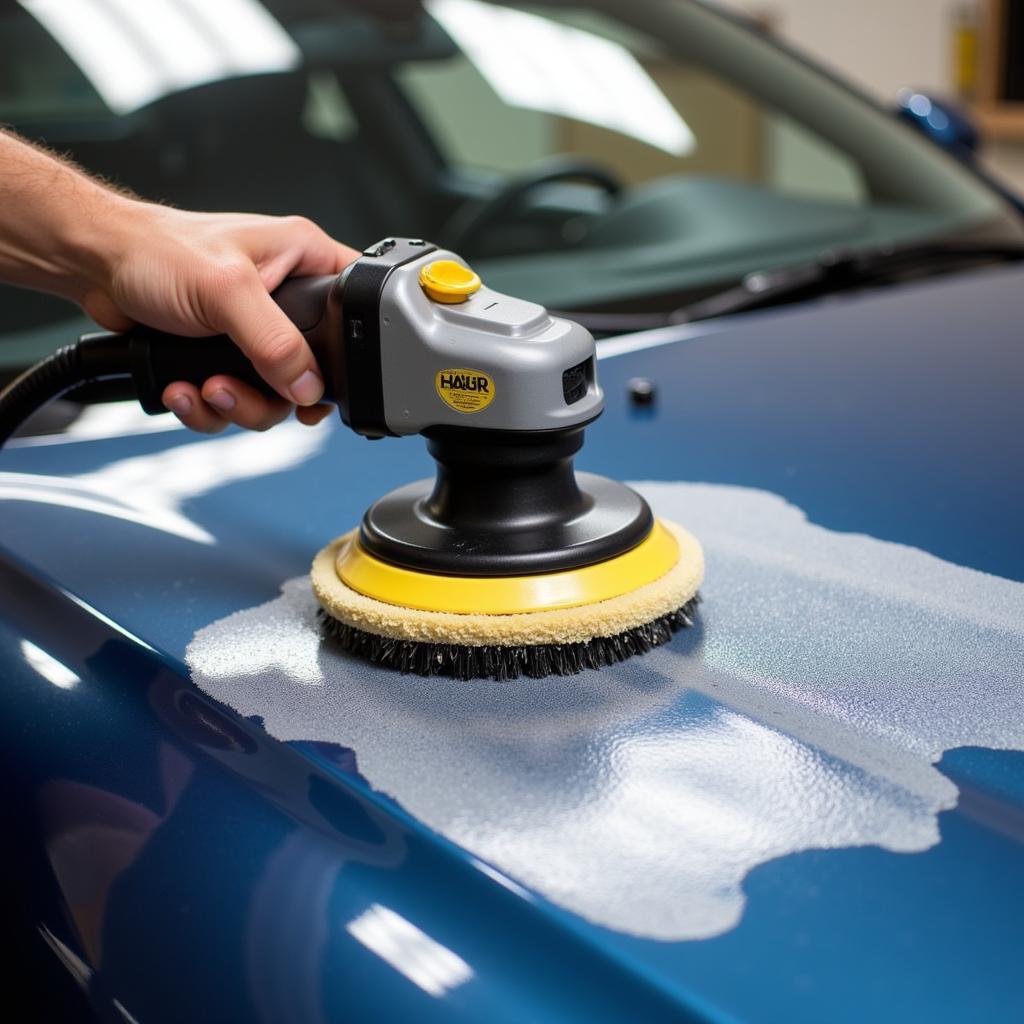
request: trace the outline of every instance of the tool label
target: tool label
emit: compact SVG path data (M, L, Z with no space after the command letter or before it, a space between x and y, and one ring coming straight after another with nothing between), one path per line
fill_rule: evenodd
M482 371L468 368L447 368L436 373L435 384L439 396L452 408L461 413L470 414L484 410L494 399L495 387L493 378Z

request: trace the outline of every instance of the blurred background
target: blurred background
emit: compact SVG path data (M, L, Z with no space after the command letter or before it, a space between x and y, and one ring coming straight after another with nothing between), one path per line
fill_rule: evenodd
M990 169L1018 189L1024 188L1024 6L1015 0L858 0L852 3L841 0L726 0L726 5L756 19L772 31L854 82L882 103L891 103L906 86L959 102L973 115L981 132L981 157Z

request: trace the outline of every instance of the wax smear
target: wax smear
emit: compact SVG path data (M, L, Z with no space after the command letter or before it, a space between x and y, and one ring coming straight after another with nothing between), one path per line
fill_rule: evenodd
M924 850L940 841L937 814L956 805L957 788L933 766L944 750L963 745L1024 750L1024 586L941 561L919 550L811 525L799 509L766 492L724 486L653 483L637 485L658 514L686 525L705 545L708 567L698 625L659 650L606 670L564 679L468 682L401 677L341 655L320 641L307 578L290 581L278 599L219 621L197 633L186 654L197 686L246 715L259 715L277 738L330 741L353 750L361 775L429 826L563 908L613 930L664 940L699 939L730 930L743 915L745 875L768 860L807 849L877 845L903 854Z

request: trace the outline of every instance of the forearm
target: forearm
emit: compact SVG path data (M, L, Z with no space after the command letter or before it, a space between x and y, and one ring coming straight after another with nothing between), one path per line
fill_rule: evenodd
M112 248L111 234L117 234L133 201L96 181L68 163L0 129L0 281L53 292L78 302L107 273L107 254Z

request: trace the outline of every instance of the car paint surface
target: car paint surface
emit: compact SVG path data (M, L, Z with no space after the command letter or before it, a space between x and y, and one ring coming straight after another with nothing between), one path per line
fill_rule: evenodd
M326 425L308 433L281 427L289 444L238 445L234 458L182 431L70 443L25 445L0 454L0 613L0 747L25 857L25 883L50 944L109 1019L163 1020L508 1019L677 1019L710 1020L1017 1019L1024 1000L1019 954L1024 945L1024 753L965 747L945 754L939 769L960 787L959 804L940 816L941 842L922 853L902 854L874 847L808 851L765 863L745 879L746 909L737 926L713 939L659 942L597 926L553 904L429 829L353 770L360 753L317 742L282 743L194 688L182 659L193 635L216 619L275 597L283 581L301 574L323 542L355 523L373 497L431 470L421 441L368 442ZM629 480L690 480L762 488L797 504L815 524L910 545L963 566L1024 582L1024 415L1020 269L949 276L927 283L661 332L599 365L608 410L589 431L579 467ZM654 379L659 393L652 409L631 406L626 381L636 375ZM359 933L373 925L393 932L390 957ZM203 446L222 454L204 464Z

